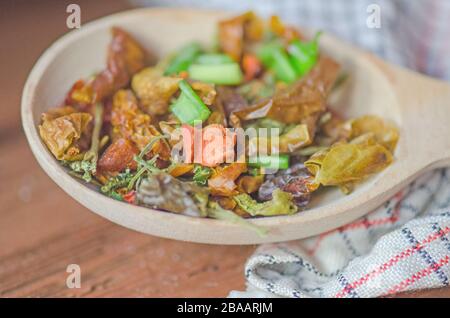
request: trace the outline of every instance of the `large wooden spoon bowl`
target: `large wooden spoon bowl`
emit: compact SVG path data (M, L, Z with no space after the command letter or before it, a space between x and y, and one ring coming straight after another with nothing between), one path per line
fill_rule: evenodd
M140 207L113 200L69 176L48 151L39 136L37 129L40 119L40 114L50 107L60 104L65 94L74 82L104 68L111 26L119 26L128 31L144 45L161 56L173 51L189 41L196 40L207 44L211 42L216 29L216 22L227 14L209 11L168 9L139 9L109 16L83 26L80 30L72 31L58 40L40 57L29 76L24 89L22 101L22 122L28 141L37 160L50 177L73 198L94 212L114 222L135 230L154 235L181 240L217 244L249 244L284 241L308 237L343 225L369 212L381 204L418 175L429 169L450 165L450 86L445 83L390 65L371 55L326 35L321 38L322 49L340 62L351 77L332 97L332 104L348 117L366 114L375 114L394 122L400 128L400 138L393 165L356 187L354 192L346 196L336 189L318 192L307 210L292 216L269 217L250 220L255 224L269 228L268 236L261 237L247 228L216 220L195 218ZM62 206L60 213L65 213Z

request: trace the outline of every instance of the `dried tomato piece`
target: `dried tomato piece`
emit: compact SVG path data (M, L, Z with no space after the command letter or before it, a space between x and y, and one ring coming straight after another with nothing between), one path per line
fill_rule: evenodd
M153 137L161 135L161 134L151 123L151 117L140 109L136 98L131 90L119 90L114 94L113 101L113 105L111 115L111 122L113 129L113 140L120 138L124 138L135 143L139 150L143 150ZM170 148L164 140L160 140L154 144L148 156L152 157L157 153L161 159L166 160L170 159Z
M136 199L136 191L133 190L127 193L122 196L123 200L127 202L127 203L134 204Z
M116 91L124 87L130 82L132 75L144 68L148 54L132 36L120 28L114 27L112 30L112 40L108 49L107 68L95 76L93 80L86 84L88 86L80 89L87 93L91 103L101 101L107 97L111 96Z
M217 168L212 177L208 181L208 186L210 189L212 195L223 196L230 196L234 195L238 193L237 186L235 182L239 176L243 173L247 171L247 165L244 163L233 163L227 166Z
M244 71L246 81L249 81L253 79L259 75L262 71L263 70L262 65L258 58L253 54L244 54L242 62L242 67Z
M198 163L204 166L210 167L214 167L229 160L228 162L234 160L235 155L234 148L236 141L236 133L226 129L221 124L211 124L200 130L194 127L187 125L183 125L181 129L183 140L184 163Z
M132 170L135 170L137 166L136 162L132 158L139 153L138 148L130 141L121 137L111 144L103 153L98 163L97 167L100 173L112 173L119 172L123 171L128 168Z
M230 19L219 22L219 43L221 50L230 56L236 61L240 61L246 45L246 42L253 42L261 39L263 35L263 24L260 18L256 16L253 12L246 12L246 13Z

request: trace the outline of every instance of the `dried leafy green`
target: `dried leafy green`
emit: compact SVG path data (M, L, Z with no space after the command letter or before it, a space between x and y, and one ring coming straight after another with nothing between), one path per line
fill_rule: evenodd
M300 124L295 126L280 136L279 141L279 153L289 153L294 151L302 147L304 147L312 143L312 138L309 132L308 126L304 124Z
M137 203L153 208L161 209L172 212L186 215L199 217L203 215L202 209L200 208L199 204L204 203L204 196L208 193L206 188L198 186L193 183L181 181L162 171L146 176L137 187ZM203 197L198 196L203 193Z
M213 172L211 168L205 167L200 165L196 165L193 171L194 174L193 179L193 180L196 184L201 185L203 186L207 184L209 178L212 174Z
M182 78L176 77L163 76L161 70L154 67L146 68L133 76L132 83L132 87L137 96L140 100L142 105L147 113L151 115L161 115L167 112L171 98L178 90L178 84L181 79Z
M338 74L339 66L334 60L326 57L322 57L314 68L304 77L291 85L281 87L274 93L273 97L262 100L250 107L234 113L242 120L250 120L265 117L271 118L281 122L290 124L292 123L297 124L307 117L315 114L324 112L326 109L326 99Z
M395 148L399 138L399 133L397 128L376 116L370 115L366 115L350 121L349 123L351 132L350 138L355 138L363 135L368 133L372 133L376 141L377 142L386 147L389 151L393 152Z
M120 173L113 177L109 178L106 184L105 184L100 188L101 192L109 196L113 196L114 198L115 194L117 194L116 190L118 189L127 187L134 175L128 168L127 170L121 173Z
M135 188L136 183L140 183L138 181L142 179L145 174L150 175L154 173L158 173L162 171L159 168L155 166L155 164L158 158L158 155L156 155L151 159L147 161L143 158L143 154L145 154L145 152L140 152L142 153L138 156L134 156L134 161L136 161L138 166L137 172L136 173L130 181L127 187L128 192L129 191L134 188Z
M84 134L88 134L88 126L92 119L92 115L88 113L83 113L71 112L71 109L67 108L64 112L55 112L45 113L42 115L43 121L39 128L40 136L54 156L59 160L65 160L70 161L79 160L83 149L78 143ZM65 115L58 116L63 113Z
M70 169L77 173L80 173L83 180L89 183L93 180L92 174L95 173L97 167L95 163L90 161L86 161L85 160L81 161L77 161L71 162L69 164Z
M319 152L306 161L305 165L315 177L315 183L327 186L333 185L338 186L360 181L374 173L378 172L388 166L392 161L392 156L389 150L379 144L374 144L370 145L364 144L354 144L340 143L333 146L328 150Z
M279 189L275 189L272 195L272 200L260 203L253 199L252 197L245 193L237 195L233 197L236 202L241 209L253 216L264 216L287 215L295 214L298 210L297 206L293 203L292 195Z
M94 176L97 172L97 164L99 155L100 139L100 135L103 123L103 105L100 103L96 103L94 107L94 126L91 138L91 144L90 148L84 155L82 161L76 161L69 165L73 171L78 172L82 172L82 178L87 182L91 182Z
M238 178L237 183L236 181L238 191L242 193L246 193L250 194L258 191L258 190L261 186L264 180L264 176L262 175L253 176L251 175L245 175Z

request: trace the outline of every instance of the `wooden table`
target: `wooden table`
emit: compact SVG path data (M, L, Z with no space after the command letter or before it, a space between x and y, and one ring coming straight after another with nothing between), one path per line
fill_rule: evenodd
M66 6L74 1L49 0L45 1L18 1L2 0L0 4L0 150L0 297L68 297L75 296L104 297L225 297L231 289L241 290L245 289L243 274L244 262L254 252L255 246L213 246L173 241L137 233L114 224L92 213L73 200L54 184L39 167L29 149L21 128L19 110L21 91L27 75L38 56L55 38L68 31L66 27ZM76 0L81 7L82 22L130 7L125 0ZM81 266L81 289L70 289L66 288L67 266L74 263ZM419 296L450 296L450 289L421 292Z

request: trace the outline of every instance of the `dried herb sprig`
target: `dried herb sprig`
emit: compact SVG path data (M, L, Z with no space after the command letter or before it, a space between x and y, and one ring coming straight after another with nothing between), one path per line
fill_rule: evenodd
M83 160L71 162L69 166L75 173L80 173L81 178L85 181L89 183L93 180L93 175L95 175L97 167L98 155L100 143L100 134L102 126L103 120L103 103L96 103L94 107L94 126L92 135L91 140L91 144L90 148L84 155Z

